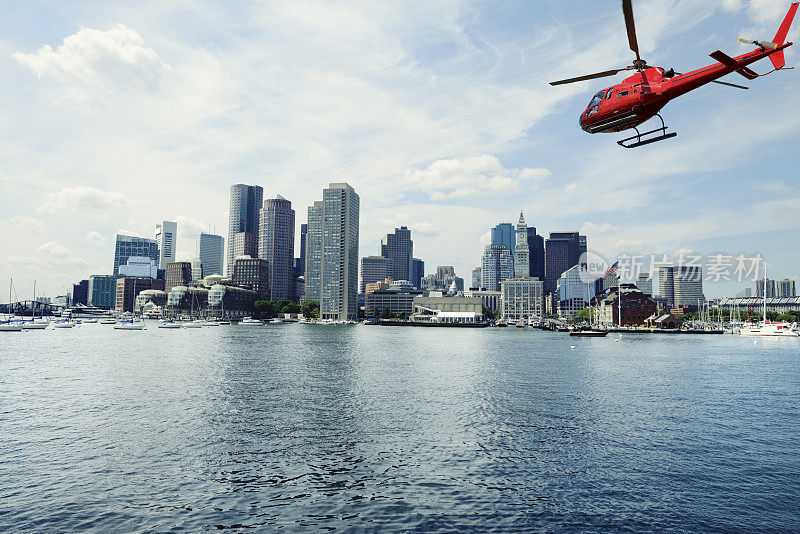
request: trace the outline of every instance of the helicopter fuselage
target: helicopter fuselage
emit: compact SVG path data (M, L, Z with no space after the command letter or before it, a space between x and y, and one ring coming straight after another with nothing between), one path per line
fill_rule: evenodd
M751 52L732 58L718 50L710 55L719 62L693 71L681 74L674 74L659 67L650 67L627 78L620 83L596 93L579 119L581 128L590 134L617 132L633 128L652 118L671 100L729 74L737 72L749 80L760 76L746 67L747 65L776 53L792 45L789 41L773 49L762 47Z

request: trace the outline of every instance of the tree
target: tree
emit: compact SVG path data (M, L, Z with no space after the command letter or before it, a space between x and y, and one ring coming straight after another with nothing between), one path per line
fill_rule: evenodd
M253 306L253 316L258 319L271 319L277 316L278 310L274 302L270 301L256 301Z
M304 317L311 318L318 318L319 316L320 306L318 302L314 300L306 300L301 304L300 309Z
M576 316L576 320L580 322L590 322L592 313L590 308L586 308L584 309L579 311Z
M494 320L496 317L496 315L492 310L485 306L483 306L482 311L483 314L486 319L490 320Z

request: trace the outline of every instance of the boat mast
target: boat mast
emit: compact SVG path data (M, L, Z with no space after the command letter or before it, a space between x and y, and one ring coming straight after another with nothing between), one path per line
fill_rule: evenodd
M766 309L767 311L767 264L765 260L764 265L765 265L764 270L763 294L763 322L765 326L767 322Z

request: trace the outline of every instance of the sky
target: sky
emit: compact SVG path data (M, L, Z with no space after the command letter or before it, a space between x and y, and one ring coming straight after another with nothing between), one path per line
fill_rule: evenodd
M788 70L749 82L734 74L727 79L750 86L749 92L710 84L673 102L661 113L678 137L631 151L616 146L621 134L586 134L577 119L594 93L622 80L625 75L553 88L547 82L631 64L619 2L531 0L480 1L438 0L391 2L292 0L248 1L32 1L19 4L6 1L0 28L0 284L0 301L6 301L10 278L14 278L15 298L30 298L36 279L39 294L58 295L89 275L112 272L116 232L152 237L160 220L178 221L177 259L192 259L196 233L209 230L226 237L229 186L237 182L263 186L266 198L279 194L292 201L298 227L329 182L350 182L361 198L360 255L378 255L381 236L404 224L412 229L415 256L425 261L427 274L440 265L451 265L468 281L494 224L517 221L520 210L540 234L578 229L588 236L589 249L612 260L622 255L763 255L773 278L797 278L800 268L797 236L800 225L798 178L800 119L800 70ZM733 56L751 50L735 38L772 39L790 4L782 0L633 0L640 47L649 64L686 71L715 62L707 56L717 48ZM752 282L705 282L706 296L726 296ZM787 66L798 64L797 46L786 50ZM772 68L766 59L750 67L762 74ZM800 21L796 21L787 40L798 41Z

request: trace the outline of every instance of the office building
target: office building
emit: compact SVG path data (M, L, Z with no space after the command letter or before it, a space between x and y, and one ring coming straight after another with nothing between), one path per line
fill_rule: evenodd
M511 252L505 245L487 245L482 256L481 275L481 288L495 291L500 290L500 284L505 280L514 277L514 267Z
M170 221L163 221L156 226L156 238L159 248L159 258L157 265L159 269L166 269L166 265L175 261L177 233L177 223Z
M412 314L414 307L414 298L423 295L421 291L406 288L400 291L389 289L380 289L370 292L365 295L365 315L368 317L381 317L406 318Z
M572 319L582 310L588 307L591 300L595 294L595 283L585 283L584 279L581 275L582 269L581 265L576 265L564 272L559 278L557 282L557 291L558 297L557 312L560 318L565 319Z
M258 251L259 213L263 203L263 188L259 186L251 186L243 184L233 184L230 188L228 247L226 273L230 276L233 271L234 261L237 256L247 255L256 258Z
M653 293L652 288L652 278L650 273L640 273L637 278L636 283L637 288L645 294L645 295L652 296Z
M202 262L199 258L194 258L191 262L191 280L201 280L205 277L203 269ZM220 274L218 273L207 273L210 274Z
M291 202L279 195L275 198L265 200L260 215L260 223L258 257L267 260L269 265L270 295L270 300L289 299L294 299L294 244L295 212L291 207Z
M681 265L674 267L673 271L674 289L674 303L673 307L686 306L697 306L704 302L703 286L702 267L698 266L686 266Z
M586 267L586 262L585 264L586 259L587 249L587 238L583 235L579 235L578 253L580 262L582 266Z
M423 260L416 258L412 258L412 269L410 282L412 283L413 287L417 289L421 289L421 281L424 275L424 267L425 265Z
M659 296L665 299L667 303L667 307L671 308L675 306L674 272L674 267L670 266L659 267Z
M165 288L165 280L157 279L146 277L121 277L116 280L115 303L115 310L118 312L133 312L136 298L140 292L147 290L159 290L163 291Z
M366 292L366 285L382 281L388 278L391 279L392 263L390 259L382 256L368 256L361 259L361 284L360 291L362 294Z
M413 257L413 243L410 230L407 227L403 226L395 229L394 233L388 234L382 239L381 248L381 256L391 260L391 272L390 276L395 280L410 280Z
M538 235L535 227L527 226L529 258L529 276L544 281L545 277L545 251L544 238L540 235Z
M323 192L323 200L309 207L306 253L305 299L320 301L320 315L321 319L346 320L356 320L358 309L358 256L360 199L352 187L345 183L331 183Z
M296 259L296 263L295 274L298 276L304 276L305 272L306 245L308 226L308 224L301 224L300 233L300 247L299 258Z
M515 323L532 319L540 319L544 317L543 301L544 282L533 278L511 278L504 280L500 283L501 301L501 319L510 323Z
M753 296L753 289L748 287L736 293L736 298L752 298Z
M770 279L766 279L766 298L774 298L776 295L776 287L775 280ZM764 297L765 280L763 278L756 281L756 297Z
M436 288L436 274L432 272L432 274L424 276L421 280L420 285L420 290L432 290Z
M205 233L200 233L196 242L196 256L200 259L203 269L204 276L216 274L223 275L224 247L224 238L218 235Z
M173 262L168 264L167 265L165 271L165 291L170 292L174 286L188 286L194 280L199 280L193 277L191 262Z
M83 280L73 285L72 298L72 302L74 306L80 304L84 305L88 305L88 297L89 279Z
M521 212L516 230L514 256L514 277L519 278L526 278L530 277L530 252L528 246L528 238L527 225L525 221L523 213Z
M472 289L464 292L464 297L469 298L476 297L481 299L483 307L489 310L493 316L497 317L500 314L502 301L500 291L494 291L479 289Z
M554 293L556 290L557 281L563 272L574 266L579 264L580 252L580 237L578 232L551 232L549 237L545 242L545 275L544 282L545 294Z
M114 308L116 297L116 281L118 277L113 275L93 275L89 277L88 294L88 305L95 307L109 309Z
M507 247L512 256L512 260L513 262L516 240L516 230L511 223L501 223L491 229L491 245L501 245Z
M130 257L145 257L152 260L157 267L159 260L159 253L157 240L119 234L116 236L114 265L113 268L113 274L118 276L120 266L126 265Z
M470 289L480 289L482 286L481 271L481 267L475 267L472 271L472 275Z
M784 279L776 282L776 297L781 298L788 298L797 296L796 291L796 285L794 280Z
M133 256L128 258L125 265L120 265L118 274L121 276L132 277L141 277L158 278L158 268L156 263L153 259L146 257Z
M267 260L260 258L253 258L245 256L235 258L233 272L232 281L235 286L247 288L257 292L260 300L266 300L269 296L269 265Z
M445 290L449 288L453 281L456 277L455 272L453 266L438 266L434 278L434 288L441 289Z

